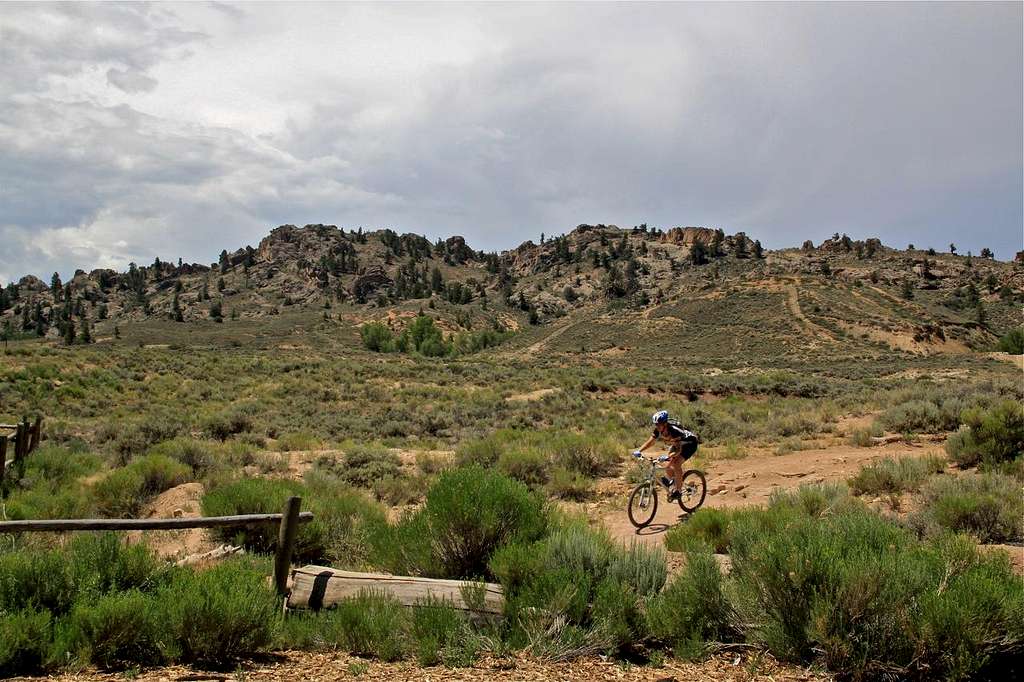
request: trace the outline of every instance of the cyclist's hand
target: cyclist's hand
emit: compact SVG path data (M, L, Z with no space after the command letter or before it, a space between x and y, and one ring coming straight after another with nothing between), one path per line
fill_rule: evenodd
M658 458L659 463L660 462L666 462L670 459L669 458L667 455L663 455Z
M635 450L632 454L634 458L638 459L642 458L642 454L639 450Z

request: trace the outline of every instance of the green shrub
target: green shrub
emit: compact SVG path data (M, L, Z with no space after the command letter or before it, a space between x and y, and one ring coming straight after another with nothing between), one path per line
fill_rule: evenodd
M47 657L52 635L50 613L44 610L29 609L13 611L0 610L0 677L10 677L18 674L35 672L39 670Z
M864 508L841 504L822 517L794 516L783 527L756 523L756 516L739 522L734 532L732 552L736 603L749 640L764 643L777 657L808 662L818 655L829 668L859 679L894 674L904 677L957 678L974 677L998 659L1004 663L1024 646L1021 629L1011 620L1024 609L1024 587L1012 574L1005 558L984 559L968 544L942 537L930 543L918 543L903 529ZM965 603L966 594L974 594L978 600Z
M506 591L506 621L513 624L513 639L538 637L540 632L530 632L534 627L549 628L561 618L563 623L583 630L559 631L552 645L564 654L585 641L597 652L605 649L628 646L642 638L644 632L639 609L640 603L656 594L665 583L667 572L663 551L637 544L627 548L614 541L605 533L576 524L554 529L548 537L533 543L513 543L499 550L491 561L491 570L498 578ZM546 616L538 621L536 617L541 610Z
M235 435L251 431L253 426L252 418L244 409L233 408L210 416L203 421L201 426L203 434L208 438L223 441Z
M173 649L173 659L185 662L204 662L222 666L240 657L263 651L271 641L279 607L275 596L267 584L266 576L243 561L229 561L202 572L183 571L175 575L171 583L159 591L156 597L161 626L169 633Z
M379 480L387 478L398 478L401 474L400 461L397 455L385 448L377 446L353 446L346 451L341 460L331 459L322 456L316 463L317 468L325 470L352 486L370 488Z
M392 352L394 349L394 337L390 329L384 323L368 322L360 327L360 337L365 348L374 352Z
M730 527L736 512L707 508L686 517L685 523L681 523L671 528L666 535L665 542L666 548L671 551L681 552L686 550L693 540L699 540L707 545L716 553L727 553L730 542Z
M328 617L331 623L329 633L330 641L342 649L357 655L372 656L384 661L394 661L404 657L408 647L409 612L396 600L384 595L366 593L340 602L337 607Z
M476 578L488 575L487 563L494 551L514 539L532 540L540 536L546 528L546 516L541 499L520 483L495 472L473 467L445 471L428 493L424 507L412 516L406 518L388 532L377 534L376 543L379 557L386 561L398 561L386 546L403 537L413 544L402 549L406 556L412 556L421 561L425 557L431 557L426 565L410 566L423 575L450 578ZM411 528L415 532L406 535Z
M467 666L473 664L477 653L476 638L464 616L448 603L432 599L428 599L420 603L413 609L411 631L416 657L420 665L431 666L442 663L448 666Z
M1024 406L1014 401L1004 401L987 410L976 408L964 411L962 415L964 427L948 439L946 445L947 454L963 468L980 464L990 467L995 466L1002 462L1014 460L1024 455Z
M496 465L500 456L504 451L504 443L500 441L497 435L463 442L456 448L455 460L456 466L478 465L484 467L488 467Z
M225 516L247 514L281 513L288 498L292 496L303 496L305 489L299 482L277 479L243 478L212 487L202 498L202 513L207 516ZM235 528L223 528L216 531L225 541L239 544L254 552L265 553L271 552L276 545L278 528L272 524L261 524L241 529ZM302 557L323 555L324 545L319 524L306 523L301 526L296 539L296 553Z
M548 461L546 456L540 452L532 449L514 449L502 453L497 462L497 468L504 474L529 486L540 486L546 483L548 479Z
M129 543L125 537L114 532L81 535L72 539L63 555L69 567L76 593L104 594L135 589L152 589L168 578L164 566L145 545Z
M104 668L123 668L135 665L153 665L162 660L161 648L163 632L161 619L156 610L156 603L152 598L136 590L126 592L106 594L95 599L79 601L60 631L51 656L60 660L75 660L82 665L93 663Z
M214 468L216 461L213 444L206 442L189 438L178 438L162 442L150 448L147 454L172 458L189 467L194 477L201 477L209 472Z
M934 403L922 400L914 400L894 406L883 412L880 418L880 422L887 430L899 433L935 433L950 430L956 428L955 417L950 418Z
M26 461L26 478L32 481L34 487L45 481L51 485L51 489L72 484L79 478L97 471L102 465L101 459L92 453L81 451L74 451L64 447L43 444L36 449Z
M593 480L576 471L572 471L563 467L556 467L551 470L549 480L545 489L548 496L558 499L577 501L584 501L590 497L593 489Z
M279 437L276 444L276 449L282 452L289 452L314 450L320 447L321 441L317 436L308 431L300 431L283 434Z
M686 553L686 568L667 587L650 602L646 614L648 626L651 635L672 647L676 656L683 658L698 658L703 652L707 642L729 642L736 634L734 622L736 618L731 604L726 596L724 580L716 560L707 547L696 544L689 547Z
M314 521L310 522L310 538L318 538L323 547L322 554L332 565L356 569L365 568L370 551L369 529L372 525L386 524L386 512L361 492L351 488L346 484L320 476L312 472L304 478L310 495L302 503L314 513ZM312 557L313 552L307 549L307 553Z
M148 455L136 459L123 468L114 470L96 484L93 489L98 510L105 516L120 518L134 517L140 513L143 505L155 496L173 487L191 480L191 469L178 461L162 455Z
M162 408L125 427L115 438L114 449L119 458L119 464L124 465L134 457L142 454L152 446L160 442L173 439L187 432L188 425L180 415L169 409Z
M850 445L857 447L870 447L874 444L872 438L883 436L883 431L879 423L875 422L870 427L853 429L849 441Z
M935 479L923 489L924 506L914 519L914 525L924 533L934 527L969 533L983 542L1012 542L1024 540L1024 497L1019 483L1011 477L994 473L977 474Z
M1011 354L1024 354L1024 327L1016 327L999 339L999 350Z
M930 476L941 473L945 470L945 463L942 458L935 456L918 457L884 458L864 467L848 481L853 492L858 495L867 494L898 493L918 490L923 482Z

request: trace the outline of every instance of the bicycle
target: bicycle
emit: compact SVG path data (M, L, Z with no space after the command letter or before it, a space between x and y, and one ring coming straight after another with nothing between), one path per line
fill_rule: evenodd
M642 457L651 464L644 480L634 488L629 498L627 512L629 519L633 526L639 529L649 525L656 515L658 499L656 482L669 488L656 474L659 465L668 461L668 456L663 455L657 458ZM707 491L706 480L702 471L691 469L683 472L678 488L681 494L677 501L682 510L687 513L693 513L703 504Z

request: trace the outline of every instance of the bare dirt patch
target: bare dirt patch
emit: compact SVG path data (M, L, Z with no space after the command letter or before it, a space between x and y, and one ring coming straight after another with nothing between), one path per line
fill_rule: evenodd
M524 393L511 395L505 399L508 402L531 402L540 400L547 396L556 394L562 391L560 388L542 388L536 390Z
M774 492L797 488L801 485L828 482L843 482L866 464L884 457L942 455L941 443L914 445L903 443L892 443L882 446L865 448L843 445L797 451L786 455L774 455L764 451L754 451L744 459L717 459L704 464L708 492L704 508L729 508L765 504ZM647 528L637 531L628 520L625 507L633 485L621 477L616 482L603 502L587 511L615 536L626 542L635 540L653 544L660 544L666 531L687 516L676 503L669 504L663 488L659 490L659 504L655 518ZM618 496L611 491L618 488Z
M128 536L130 542L143 542L153 550L160 558L174 560L209 551L219 544L210 538L205 528L167 531L129 531ZM203 484L196 482L191 482L174 487L157 496L143 508L142 518L196 518L201 516L201 500L204 491Z

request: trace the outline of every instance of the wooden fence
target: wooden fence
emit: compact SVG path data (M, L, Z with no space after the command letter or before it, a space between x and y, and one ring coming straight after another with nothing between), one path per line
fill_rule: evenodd
M292 496L287 501L282 514L257 514L211 517L158 519L67 519L0 521L0 533L94 531L163 530L203 528L241 527L267 523L279 523L279 533L274 565L274 584L279 595L287 594L289 573L299 524L313 520L312 512L300 512L301 498Z
M24 476L25 461L27 457L39 444L42 434L42 417L38 415L31 425L26 417L19 424L0 424L0 431L6 431L6 433L0 433L0 488L2 490L8 467L14 467L19 478Z

